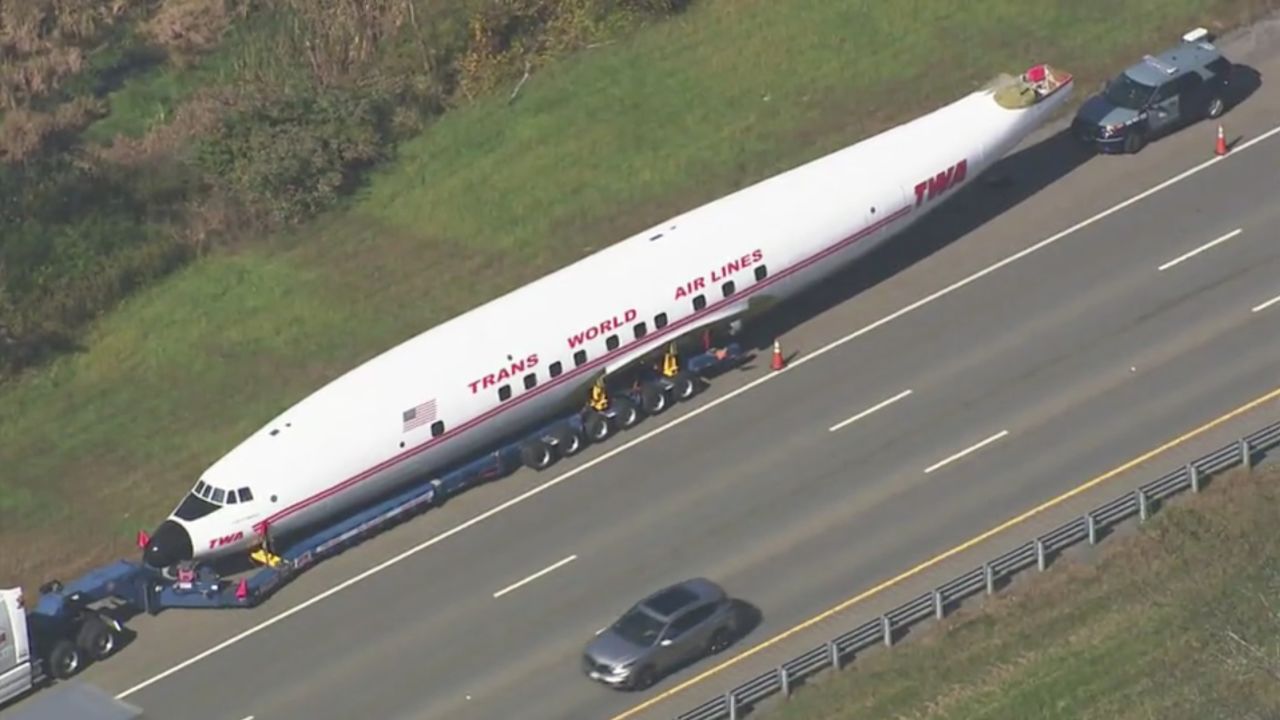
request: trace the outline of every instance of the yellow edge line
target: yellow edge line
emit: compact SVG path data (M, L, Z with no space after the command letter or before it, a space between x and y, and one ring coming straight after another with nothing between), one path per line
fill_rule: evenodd
M1196 437L1270 400L1280 397L1280 386L1265 395L1178 437L1068 491L1002 523L948 550L827 610L672 688L616 716L610 720L623 720L651 707L700 682L786 639L951 557L1058 504Z

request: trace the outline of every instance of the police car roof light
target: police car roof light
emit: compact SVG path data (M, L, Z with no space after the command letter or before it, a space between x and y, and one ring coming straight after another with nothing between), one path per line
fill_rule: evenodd
M1184 41L1188 43L1195 43L1202 40L1209 40L1209 31L1203 27L1197 27L1187 32L1181 36Z

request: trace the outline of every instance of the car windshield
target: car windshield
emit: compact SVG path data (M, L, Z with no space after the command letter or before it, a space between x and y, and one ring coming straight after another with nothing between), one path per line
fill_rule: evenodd
M647 647L655 643L664 626L660 621L648 614L638 609L633 609L626 614L613 625L613 631L626 640L638 646Z
M1112 104L1118 107L1135 110L1141 110L1155 91L1155 87L1138 82L1124 72L1106 85L1105 98Z

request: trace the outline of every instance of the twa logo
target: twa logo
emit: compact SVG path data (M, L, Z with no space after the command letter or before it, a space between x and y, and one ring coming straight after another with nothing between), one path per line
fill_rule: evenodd
M963 159L954 165L938 173L933 177L919 183L914 188L917 208L926 201L934 200L947 191L963 182L967 173L967 160Z
M238 532L209 540L209 549L215 549L236 543L244 538L244 531L238 531Z

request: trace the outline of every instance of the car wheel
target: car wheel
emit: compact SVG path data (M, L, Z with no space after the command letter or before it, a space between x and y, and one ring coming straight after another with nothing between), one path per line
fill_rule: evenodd
M1220 117L1225 111L1225 103L1221 97L1212 97L1207 106L1207 116L1212 119Z
M1130 131L1126 136L1123 145L1125 152L1129 154L1135 154L1141 150L1146 143L1146 139L1144 133L1136 129Z
M707 649L709 654L713 655L722 652L729 647L732 641L732 636L730 632L727 628L720 628L714 632L709 641Z
M656 674L654 670L651 666L646 666L639 671L634 680L632 685L632 689L637 690L644 690L652 687L656 680Z

